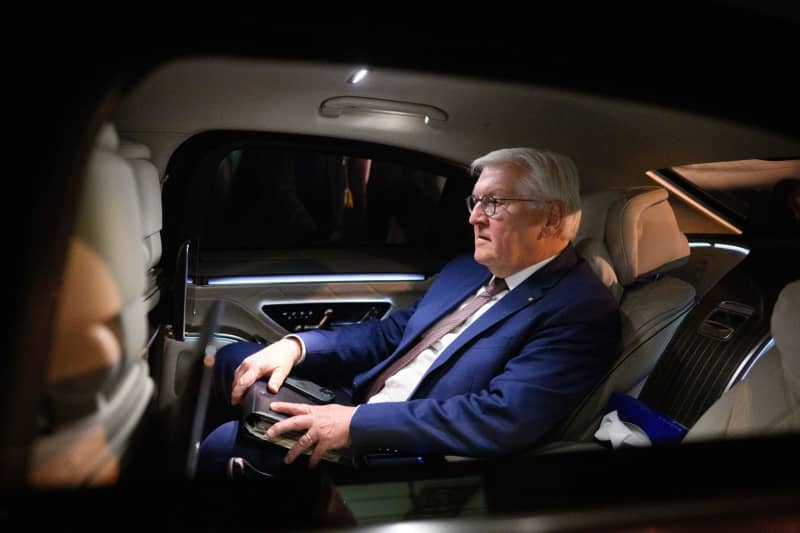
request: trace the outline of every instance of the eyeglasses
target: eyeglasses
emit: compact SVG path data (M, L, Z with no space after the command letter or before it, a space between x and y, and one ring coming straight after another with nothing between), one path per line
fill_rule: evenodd
M543 206L546 205L547 201L542 199L522 198L500 198L486 195L479 197L472 194L466 197L466 203L469 213L472 213L476 205L480 204L483 211L488 217L493 217L496 213L497 205L512 201L518 201L535 202Z

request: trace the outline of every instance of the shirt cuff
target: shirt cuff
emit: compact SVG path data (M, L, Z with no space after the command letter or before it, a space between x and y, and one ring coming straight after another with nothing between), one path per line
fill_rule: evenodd
M301 337L293 334L285 335L284 339L292 339L296 340L300 343L301 347L301 356L295 364L295 366L300 364L304 361L306 354L306 347Z

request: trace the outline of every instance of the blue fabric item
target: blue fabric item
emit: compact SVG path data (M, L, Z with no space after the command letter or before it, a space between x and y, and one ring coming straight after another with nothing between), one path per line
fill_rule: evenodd
M609 400L607 412L617 411L620 419L624 422L634 424L643 430L654 445L680 442L688 430L685 426L663 414L652 409L637 399L621 393L613 392Z

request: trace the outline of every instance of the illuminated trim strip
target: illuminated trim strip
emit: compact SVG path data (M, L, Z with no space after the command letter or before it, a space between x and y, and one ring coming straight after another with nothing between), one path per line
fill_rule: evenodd
M269 276L235 277L210 278L207 285L251 285L274 284L318 283L377 282L424 281L425 274L405 274L401 273L385 274L375 273L371 274L351 274L291 275Z
M375 304L384 303L388 303L393 306L395 302L390 298L383 298L379 299L375 298L369 298L365 299L355 297L357 298L315 299L283 299L277 300L275 299L263 300L259 302L259 308L272 305L291 305L314 304L354 303Z
M251 342L250 340L240 336L236 335L229 334L223 333L216 333L211 336L215 339L224 341L228 343L243 342ZM200 335L196 333L188 333L184 336L186 341L199 341Z
M646 175L661 185L699 211L723 226L729 229L738 235L742 234L742 230L701 204L697 201L668 181L663 178L654 171L647 171Z
M755 348L744 358L726 386L723 392L727 391L736 383L746 378L750 371L764 354L775 345L774 338L767 336L769 339L757 353ZM739 375L752 359L754 361L750 364L743 376L739 377Z
M715 243L713 247L718 248L734 251L746 256L748 255L750 250L741 246L726 244L719 243Z
M689 241L689 248L704 248L713 247L731 251L737 252L743 255L748 255L750 251L748 248L742 246L722 243L715 242L699 241Z
M712 242L700 241L689 241L689 248L709 248L711 247L737 252L745 256L749 254L750 250L747 248L742 246L729 244Z

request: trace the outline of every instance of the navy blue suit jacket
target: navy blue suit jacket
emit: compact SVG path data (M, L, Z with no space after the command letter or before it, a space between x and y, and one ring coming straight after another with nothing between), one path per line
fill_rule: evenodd
M453 454L479 457L525 450L569 413L610 366L620 347L620 325L617 303L570 244L554 260L516 287L461 333L437 358L407 401L360 405L351 422L350 433L354 452L363 453L386 447L413 454ZM386 366L404 353L432 325L491 279L491 273L470 256L459 257L445 266L422 298L409 308L393 311L387 318L323 331L300 333L308 352L297 371L320 381L351 385L357 397Z

